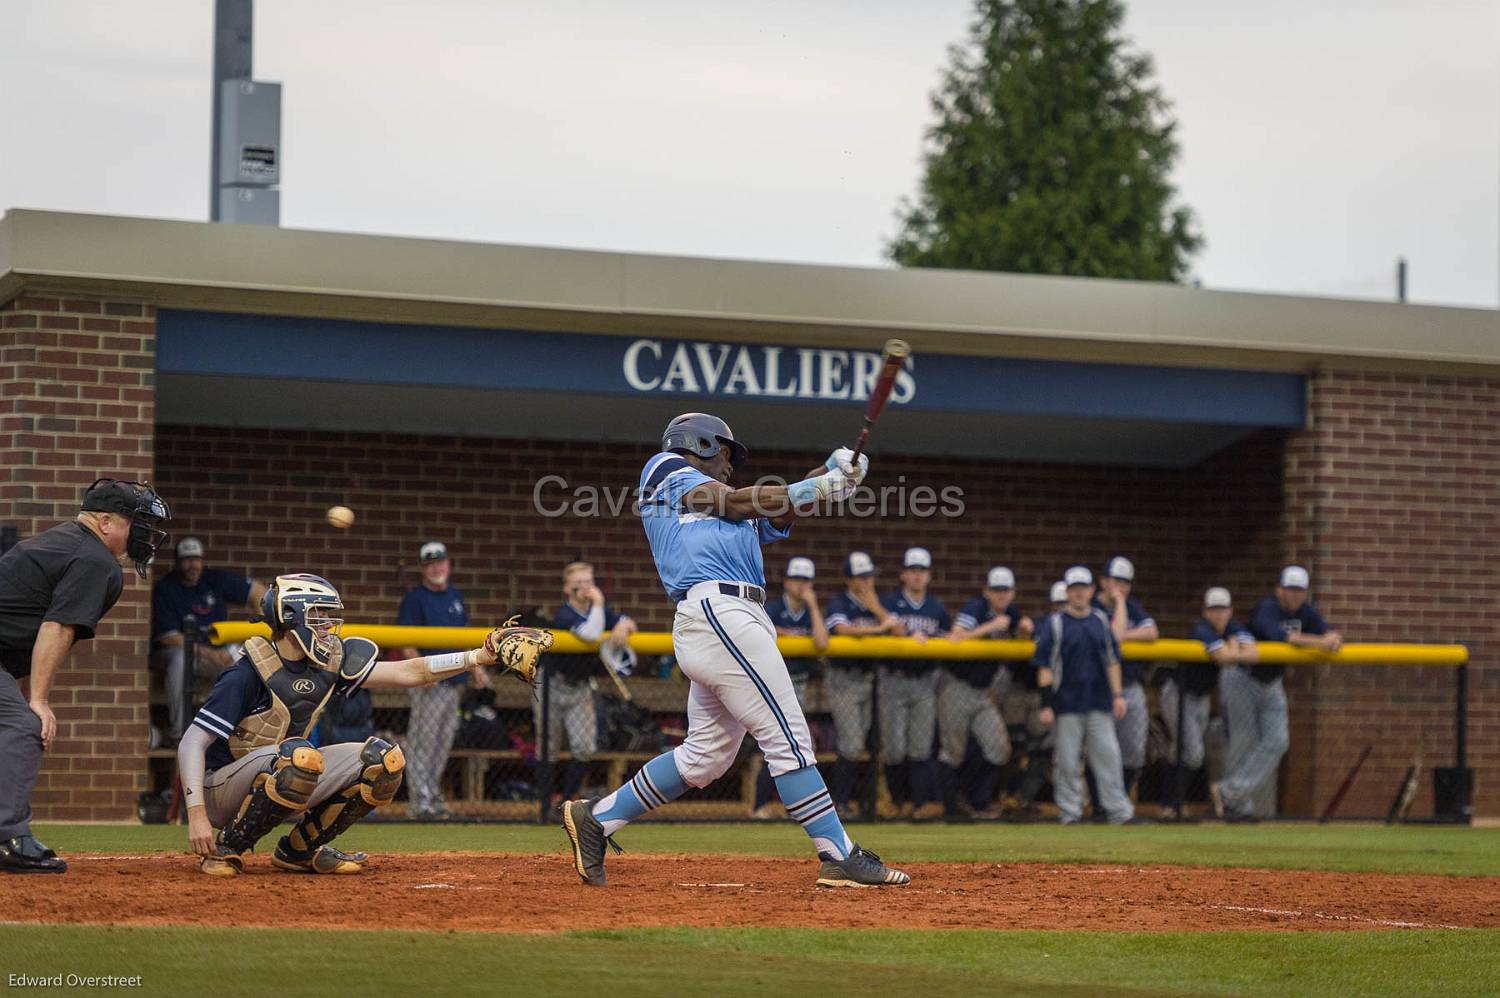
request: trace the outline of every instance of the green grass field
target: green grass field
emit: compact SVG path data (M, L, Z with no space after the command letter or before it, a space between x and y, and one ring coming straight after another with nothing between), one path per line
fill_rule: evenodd
M1500 993L1500 930L1146 933L1021 931L675 928L516 935L457 932L285 932L217 927L111 927L0 925L0 980L15 974L142 975L142 994L363 996L400 993L530 995L604 992L611 998L669 993L688 995L909 994L1172 995L1195 994L1486 995ZM1177 826L1057 828L1049 825L936 827L888 824L855 829L867 844L901 861L976 860L1005 862L1179 864L1500 877L1500 830L1346 825ZM563 850L560 830L545 827L372 824L351 831L348 845L377 852L452 850L530 852ZM627 848L639 852L711 852L807 857L806 839L793 825L641 825L621 835ZM178 827L39 826L37 835L62 852L131 853L181 849L185 835ZM350 923L358 921L357 883L351 883Z

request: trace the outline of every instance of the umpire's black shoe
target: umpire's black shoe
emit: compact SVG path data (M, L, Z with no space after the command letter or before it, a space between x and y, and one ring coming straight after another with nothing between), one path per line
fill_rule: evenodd
M67 869L66 861L56 856L54 851L40 843L33 836L27 835L0 841L0 870L9 873L64 873Z
M602 887L607 884L604 866L606 844L617 853L623 851L613 839L605 834L602 825L592 814L596 799L566 801L562 806L563 826L572 844L575 869L585 884Z

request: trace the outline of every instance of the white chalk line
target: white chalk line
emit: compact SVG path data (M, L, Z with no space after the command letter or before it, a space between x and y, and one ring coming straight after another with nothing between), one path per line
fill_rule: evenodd
M1190 910L1216 910L1271 915L1282 917L1306 918L1398 928L1447 929L1459 929L1463 926L1440 923L1426 923L1309 911L1255 906L1204 903L1194 904L1169 902L1167 906ZM1112 903L1133 904L1140 903L1138 898L1104 898Z

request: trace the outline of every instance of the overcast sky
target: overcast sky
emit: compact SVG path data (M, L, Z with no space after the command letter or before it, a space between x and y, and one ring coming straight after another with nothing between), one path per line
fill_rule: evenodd
M661 253L880 266L900 199L916 192L928 95L971 16L970 0L641 0L637 3L513 0L257 0L254 75L284 84L282 224L291 227ZM1495 308L1500 289L1500 6L1496 0L1261 0L1233 5L1192 0L1136 0L1128 4L1127 35L1156 59L1159 84L1175 105L1183 148L1175 179L1208 239L1192 268L1205 287L1375 298L1393 297L1395 258L1409 258L1411 300ZM207 218L213 0L0 0L0 89L7 119L0 135L0 206L200 219Z

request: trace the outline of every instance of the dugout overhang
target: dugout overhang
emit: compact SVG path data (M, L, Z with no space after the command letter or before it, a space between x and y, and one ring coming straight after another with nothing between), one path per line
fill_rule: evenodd
M444 433L547 439L651 440L669 415L697 407L722 412L761 446L801 446L826 419L857 422L861 383L883 339L901 335L917 350L909 399L899 393L878 438L881 450L1031 460L1186 466L1256 429L1304 424L1303 377L1323 365L1461 373L1500 368L1500 312L1206 291L1165 284L996 274L813 266L476 244L260 227L13 210L0 219L0 301L28 290L136 297L158 307L157 419L162 422Z

